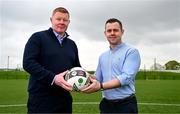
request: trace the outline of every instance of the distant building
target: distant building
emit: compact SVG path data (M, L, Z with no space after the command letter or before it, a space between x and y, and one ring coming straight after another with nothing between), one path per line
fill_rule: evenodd
M158 63L154 64L150 67L150 70L165 70L165 66L162 65Z

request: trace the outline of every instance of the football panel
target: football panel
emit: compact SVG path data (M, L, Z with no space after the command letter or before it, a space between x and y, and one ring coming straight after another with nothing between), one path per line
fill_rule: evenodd
M74 90L74 86L78 88L79 89L84 88L84 85L85 87L88 83L87 82L87 78L81 76L78 76L71 78L68 80L66 81L71 85L71 87L72 85ZM76 88L75 87L75 89L76 89Z

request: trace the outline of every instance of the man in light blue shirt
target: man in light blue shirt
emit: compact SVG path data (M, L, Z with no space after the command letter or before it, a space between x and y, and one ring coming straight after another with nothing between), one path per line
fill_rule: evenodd
M138 72L140 65L140 56L138 50L133 47L126 44L122 42L122 36L124 32L122 25L122 24L118 19L112 18L108 20L107 20L105 24L105 29L104 33L110 45L110 49L102 54L99 58L99 61L98 66L95 73L96 78L90 78L92 84L88 87L82 90L82 92L86 93L90 93L102 90L103 98L100 104L100 112L103 113L138 113L137 102L135 95L135 77L137 72Z

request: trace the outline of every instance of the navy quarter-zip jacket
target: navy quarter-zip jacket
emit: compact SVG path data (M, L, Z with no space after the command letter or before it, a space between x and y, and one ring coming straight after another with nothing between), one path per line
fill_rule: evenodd
M58 74L64 71L74 67L78 67L81 66L79 60L77 47L74 41L68 38L68 34L65 36L67 36L63 41L61 45L53 32L52 28L49 28L48 30L37 32L32 35L28 41L25 47L23 59L23 66L24 70L28 72L30 75L29 83L28 88L29 96L29 100L34 97L39 98L39 96L46 97L47 97L52 100L51 101L47 100L42 102L51 103L48 105L53 105L49 107L48 107L50 111L52 107L55 107L54 104L59 104L66 99L70 99L72 102L72 98L69 92L60 87L55 85L55 84L51 85L52 82L56 74ZM37 101L38 103L38 98Z

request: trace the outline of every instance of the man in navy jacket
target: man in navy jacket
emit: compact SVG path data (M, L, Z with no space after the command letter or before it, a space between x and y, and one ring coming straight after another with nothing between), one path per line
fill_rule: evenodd
M81 66L79 60L78 54L78 50L75 42L68 38L69 36L66 31L70 22L69 17L70 19L69 13L66 8L61 7L55 8L50 19L53 26L47 30L42 31L34 33L30 38L27 43L25 47L23 59L23 66L26 71L30 74L28 89L28 93L29 93L27 106L28 108L28 113L72 113L72 98L70 92L72 88L64 79L64 75L66 74L68 69Z

